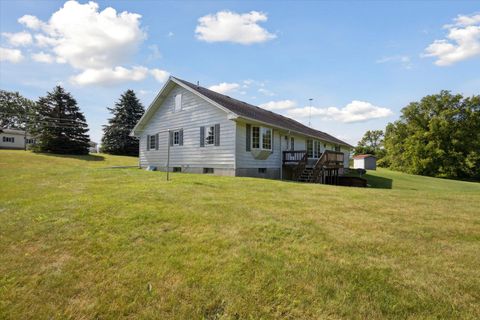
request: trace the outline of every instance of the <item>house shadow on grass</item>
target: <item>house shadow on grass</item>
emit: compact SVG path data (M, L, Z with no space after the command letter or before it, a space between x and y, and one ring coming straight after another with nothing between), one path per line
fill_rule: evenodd
M49 156L63 158L73 159L87 161L105 161L105 157L101 155L96 154L80 155L61 154L47 153L40 153L38 154Z
M392 189L393 180L388 178L377 176L369 175L368 173L362 176L362 177L366 179L367 179L367 183L368 187L372 188L391 189Z

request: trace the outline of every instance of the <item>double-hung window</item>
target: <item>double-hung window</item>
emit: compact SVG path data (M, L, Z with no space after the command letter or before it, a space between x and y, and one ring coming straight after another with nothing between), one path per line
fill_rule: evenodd
M252 138L251 144L253 149L272 150L272 129L270 128L253 126L252 129Z
M272 148L272 132L270 128L263 128L262 126L262 149L267 150L271 150Z
M15 139L14 137L5 137L4 135L3 140L3 142L7 142L14 143Z
M178 129L177 131L173 131L173 145L176 146L180 145L180 132Z
M149 148L150 150L154 150L156 147L156 137L155 135L151 135L150 138L149 144Z
M309 158L313 158L313 140L309 140L305 141L307 142L307 157Z
M319 158L321 155L321 145L320 141L314 141L314 158Z
M252 148L255 149L259 149L260 147L260 127L252 127Z

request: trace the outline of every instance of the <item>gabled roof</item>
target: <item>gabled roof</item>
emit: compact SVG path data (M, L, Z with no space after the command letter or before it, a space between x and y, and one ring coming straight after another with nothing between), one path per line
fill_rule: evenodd
M14 134L23 135L25 134L25 132L24 130L14 129L4 128L0 128L0 133Z
M239 117L264 123L272 126L313 137L336 144L352 147L351 145L326 133L306 126L292 119L264 109L230 97L175 77L171 77L162 90L163 92L170 81L174 82L205 99L211 102L218 107ZM144 116L133 130L135 133L141 122L147 119L147 115L151 108L149 108ZM160 95L159 94L151 106L153 105Z
M376 158L376 156L371 154L360 154L362 155L357 155L353 156L353 159L363 159L371 157Z

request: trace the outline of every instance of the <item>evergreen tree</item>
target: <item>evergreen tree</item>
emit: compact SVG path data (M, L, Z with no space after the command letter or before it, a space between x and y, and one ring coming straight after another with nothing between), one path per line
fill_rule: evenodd
M130 136L130 133L145 112L145 109L136 96L134 90L128 90L120 96L120 98L113 108L107 108L113 114L112 118L108 120L108 125L104 125L104 135L102 139L102 152L119 155L139 156L139 142L137 138Z
M38 99L32 121L31 133L36 137L37 143L33 151L42 152L46 152L62 154L88 154L89 141L88 128L85 117L78 107L75 99L60 86L56 86L52 92L47 92L47 96Z

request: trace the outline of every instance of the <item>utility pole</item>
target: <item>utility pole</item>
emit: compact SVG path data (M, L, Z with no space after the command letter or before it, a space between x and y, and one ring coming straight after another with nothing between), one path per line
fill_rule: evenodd
M311 120L312 104L313 98L309 98L308 101L309 99L309 121L308 126L311 127Z

